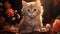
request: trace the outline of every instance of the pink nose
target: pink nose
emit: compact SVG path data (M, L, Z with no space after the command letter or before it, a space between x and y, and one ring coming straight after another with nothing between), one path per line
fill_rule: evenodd
M30 11L31 14L34 12Z

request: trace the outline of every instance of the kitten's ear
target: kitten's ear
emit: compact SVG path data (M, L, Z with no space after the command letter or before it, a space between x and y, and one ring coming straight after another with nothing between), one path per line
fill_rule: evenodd
M23 7L27 6L27 2L23 1L22 0L22 5Z
M41 1L40 0L36 0L35 3L36 6L40 7L41 5Z
M27 2L23 1L22 2L22 7L23 5L22 10L23 15L25 12L26 11L24 11L27 6Z

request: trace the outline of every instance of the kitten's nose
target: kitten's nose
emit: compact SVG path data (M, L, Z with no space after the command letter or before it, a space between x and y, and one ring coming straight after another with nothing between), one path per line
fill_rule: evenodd
M34 12L30 11L31 14Z

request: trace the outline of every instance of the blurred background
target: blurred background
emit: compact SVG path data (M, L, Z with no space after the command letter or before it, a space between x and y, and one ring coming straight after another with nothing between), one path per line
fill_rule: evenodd
M23 15L22 15L21 9L22 9L22 0L0 0L0 29L1 31L0 32L2 32L3 31L3 33L0 34L5 34L5 33L7 34L10 33L11 34L12 33L12 34L17 34L13 32L10 32L10 31L6 31L7 29L5 27L11 26L11 25L14 25L15 26L16 24L19 24L20 20L21 20ZM43 25L46 26L47 23L52 25L54 22L57 16L60 15L60 0L40 0L41 1L41 11L42 11L42 15L41 15L42 17L41 18L42 23ZM27 2L31 2L36 0L23 0ZM10 11L12 11L10 12ZM12 27L13 27L13 26ZM5 28L5 29L4 29Z

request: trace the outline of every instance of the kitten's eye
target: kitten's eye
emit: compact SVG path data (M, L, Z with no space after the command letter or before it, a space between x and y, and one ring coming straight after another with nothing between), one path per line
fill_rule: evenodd
M36 11L36 9L33 10Z
M31 10L28 9L27 11L29 12Z

